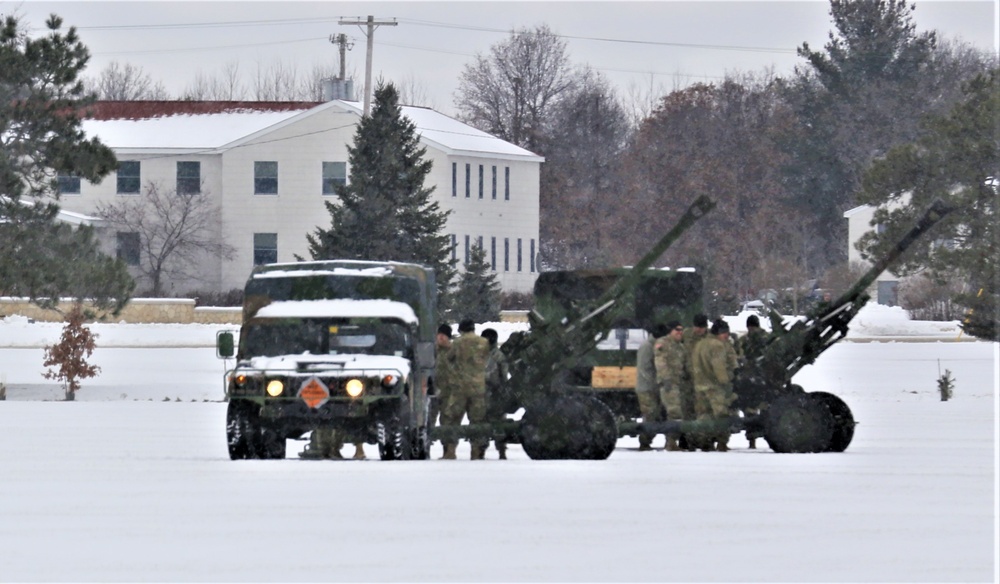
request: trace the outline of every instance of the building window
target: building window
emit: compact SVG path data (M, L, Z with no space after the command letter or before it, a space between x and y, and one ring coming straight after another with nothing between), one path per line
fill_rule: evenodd
M504 200L510 200L510 168L505 166L505 175L504 196Z
M483 200L484 192L484 166L479 164L478 185L478 198Z
M140 161L120 161L117 171L117 194L139 194L141 185L140 176Z
M465 247L464 260L465 264L468 265L470 258L470 236L467 234L464 238L464 249Z
M533 273L536 271L535 260L535 241L532 237L530 240L530 247L529 245L530 253L529 258L530 272Z
M505 272L509 271L509 239L504 237L504 270Z
M483 246L484 240L483 236L478 236L477 239L477 244L476 244L480 251L484 251L484 247Z
M58 175L57 178L58 192L60 195L65 194L81 194L81 181L80 177L71 175Z
M254 194L276 195L278 192L278 165L277 161L254 161Z
M497 195L497 168L494 164L492 167L492 187L491 191L492 195L491 198L496 201Z
M277 262L277 233L254 233L253 238L254 249L253 258L254 265L259 265Z
M124 262L127 266L138 266L140 262L140 237L138 232L117 232L116 237L116 257Z
M324 161L322 164L322 195L336 195L338 187L346 185L346 162L328 162Z
M466 173L465 174L465 197L470 199L471 193L471 165L467 163L465 166Z
M520 272L522 271L522 242L521 238L517 238L517 271Z
M453 234L451 236L451 258L453 261L457 259L457 235Z
M179 161L177 164L177 176L176 189L178 194L197 194L201 192L200 162L196 161Z
M452 196L457 198L457 163L453 162L452 167Z
M496 272L496 237L491 237L491 269Z

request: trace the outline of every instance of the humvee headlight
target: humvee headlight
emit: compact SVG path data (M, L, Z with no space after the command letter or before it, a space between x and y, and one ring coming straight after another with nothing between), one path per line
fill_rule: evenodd
M233 377L234 384L238 387L242 387L246 384L247 380L247 376L244 374L238 374Z
M399 379L396 375L388 374L383 377L382 381L382 385L387 388L390 388L396 385Z
M364 385L362 381L358 379L350 379L345 385L345 390L347 394L351 397L358 397L363 393L364 389Z
M269 396L273 397L277 397L283 393L284 388L284 384L279 380L271 380L266 387L266 391Z

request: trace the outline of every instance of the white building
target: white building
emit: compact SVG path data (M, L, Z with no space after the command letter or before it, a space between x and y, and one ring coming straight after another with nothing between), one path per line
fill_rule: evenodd
M848 264L858 263L867 266L871 266L871 262L863 259L856 246L857 243L863 235L873 230L872 224L875 208L869 205L862 205L844 212L844 216L848 221ZM885 270L877 277L873 291L875 298L880 305L898 306L898 289L900 278L889 270ZM878 229L879 225L873 228Z
M310 260L306 235L331 226L325 201L335 201L334 187L349 177L347 146L352 143L361 114L361 103L337 100L323 103L221 102L99 102L82 126L89 137L97 137L116 152L120 168L97 185L61 176L61 206L67 211L93 215L99 203L110 204L128 197L142 196L152 183L167 192L195 192L211 198L219 210L218 227L220 238L237 250L231 261L205 256L194 266L197 278L167 283L167 293L178 294L196 290L223 292L242 287L252 267L258 263L295 261L297 255ZM453 250L461 270L471 246L481 243L504 291L530 291L536 278L539 237L539 170L544 158L429 109L403 106L403 114L413 122L433 167L426 181L442 209L451 211L446 228L454 244ZM140 246L135 233L106 233L109 249L133 265L138 263Z

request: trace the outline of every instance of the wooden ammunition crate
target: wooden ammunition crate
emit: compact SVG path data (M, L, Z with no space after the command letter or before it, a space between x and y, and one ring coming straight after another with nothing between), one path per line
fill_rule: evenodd
M632 366L624 367L602 366L595 366L592 370L591 387L602 389L634 389L636 384L636 367Z

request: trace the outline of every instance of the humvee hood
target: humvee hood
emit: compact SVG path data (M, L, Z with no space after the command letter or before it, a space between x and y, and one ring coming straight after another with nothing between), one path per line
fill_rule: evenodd
M292 373L309 374L320 374L327 377L356 376L382 377L389 374L398 375L406 379L410 374L410 361L402 357L379 355L351 354L337 355L314 355L304 352L303 354L272 357L253 357L248 364L249 368L270 375L279 375Z

